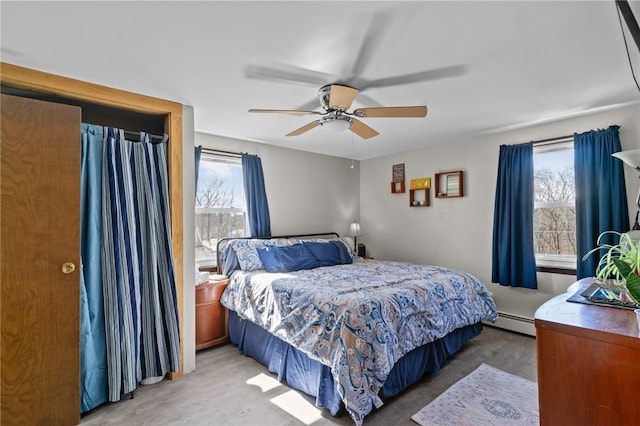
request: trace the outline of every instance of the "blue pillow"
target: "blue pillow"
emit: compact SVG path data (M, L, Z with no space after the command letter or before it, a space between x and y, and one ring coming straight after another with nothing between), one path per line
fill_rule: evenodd
M276 247L259 247L256 249L264 269L270 272L280 272L284 267L276 255Z
M266 271L271 272L286 272L307 269L311 269L319 266L309 249L302 244L295 244L288 246L262 247L256 248Z
M349 264L353 263L353 261L352 257L349 253L349 251L346 246L342 241L337 240L333 240L329 242L338 248L340 254L341 264Z
M310 251L318 263L318 266L331 266L341 264L343 263L340 251L337 245L326 242L302 242Z

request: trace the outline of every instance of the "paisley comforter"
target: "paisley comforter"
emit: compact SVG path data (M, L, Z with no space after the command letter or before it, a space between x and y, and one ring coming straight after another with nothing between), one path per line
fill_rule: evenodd
M381 403L377 395L394 364L404 355L415 348L440 338L458 328L485 320L495 320L497 316L495 304L486 287L470 274L440 267L397 262L358 259L352 264L331 266L285 273L269 273L262 270L252 271L235 271L221 301L224 306L237 312L241 318L251 321L320 362L330 367L338 391L349 413L358 425L370 411Z

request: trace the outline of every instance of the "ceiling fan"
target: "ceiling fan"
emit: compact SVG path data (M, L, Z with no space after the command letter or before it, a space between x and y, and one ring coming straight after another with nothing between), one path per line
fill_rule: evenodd
M361 121L357 118L400 117L425 117L427 113L427 106L419 106L380 107L366 108L358 108L349 113L348 110L360 90L349 86L340 84L330 84L321 87L318 92L318 97L324 112L298 109L288 110L266 109L249 109L249 113L277 113L297 115L323 115L320 119L311 122L287 134L286 136L298 136L318 126L326 126L342 130L347 128L364 139L368 139L379 134L378 132Z

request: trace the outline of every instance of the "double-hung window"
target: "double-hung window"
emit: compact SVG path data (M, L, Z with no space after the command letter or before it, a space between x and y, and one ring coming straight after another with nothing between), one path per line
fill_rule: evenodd
M573 139L534 147L534 247L537 268L542 271L564 269L570 272L576 269L576 221L574 164Z
M195 213L196 241L196 264L200 267L215 267L217 260L216 246L219 240L228 237L245 237L247 232L247 218L245 205L241 157L228 154L202 151L198 172Z

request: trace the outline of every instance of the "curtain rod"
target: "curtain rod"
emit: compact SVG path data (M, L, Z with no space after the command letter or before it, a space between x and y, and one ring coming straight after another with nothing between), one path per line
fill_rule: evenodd
M515 145L523 145L529 143L536 144L540 144L558 141L573 139L573 135L564 135L566 136L562 136L533 141L517 144Z
M210 154L217 154L225 156L225 155L230 157L239 158L241 157L241 153L229 151L228 151L209 148L202 147L202 152Z
M156 139L158 143L162 142L165 138L166 135L156 135L148 133L146 134L151 138L151 142L154 142ZM140 137L140 132L131 131L125 130L122 131L127 135Z
M560 141L560 140L573 139L573 135L567 135L565 136L555 137L551 138L533 141L531 142L534 144L549 142Z

